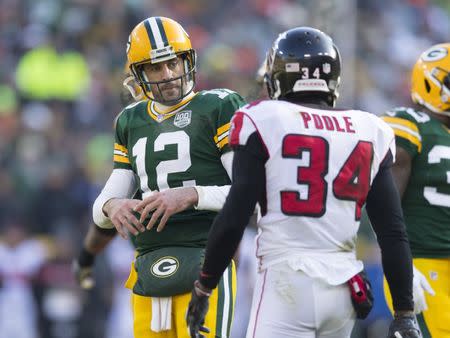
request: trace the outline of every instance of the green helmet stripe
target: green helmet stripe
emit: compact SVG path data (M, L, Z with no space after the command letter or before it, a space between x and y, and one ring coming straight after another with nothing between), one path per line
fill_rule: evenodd
M152 29L151 30L149 19L144 21L144 25L146 29L150 42L152 50L156 49L157 48L155 38L153 34Z

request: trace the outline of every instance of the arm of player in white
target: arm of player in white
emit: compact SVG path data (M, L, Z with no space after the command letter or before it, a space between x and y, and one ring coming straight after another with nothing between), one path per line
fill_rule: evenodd
M217 211L221 210L224 204L230 189L230 185L226 185L222 186L195 186L198 196L198 202L195 208L198 210L206 210ZM222 164L231 180L232 174L233 151L231 151L222 155L221 158Z
M204 210L219 211L222 209L231 186L226 184L225 186L195 186L198 196L198 202L195 208L198 210ZM227 172L231 180L232 178L232 174L233 152L228 152L221 156L221 159L223 166ZM260 218L259 205L257 205L255 209L255 213L251 218L249 224L253 226L257 224L258 219Z
M95 224L101 228L114 228L114 226L108 217L104 214L103 209L104 204L109 200L113 198L131 198L136 192L138 187L136 178L133 171L125 169L114 169L101 192L95 201L93 207L93 219Z

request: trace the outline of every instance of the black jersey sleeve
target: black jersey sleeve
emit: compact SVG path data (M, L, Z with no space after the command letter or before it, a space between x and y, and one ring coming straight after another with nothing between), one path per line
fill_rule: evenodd
M393 300L393 305L395 310L413 310L412 283L412 258L401 206L400 198L391 172L392 158L390 150L381 165L379 171L375 177L367 198L366 209L373 228L376 234L381 251L383 269L388 282Z
M232 185L224 206L221 211L215 219L209 234L204 263L199 279L202 284L209 288L215 288L217 285L224 271L229 264L239 244L246 226L255 209L256 204L264 191L265 181L265 163L267 159L261 142L257 134L253 132L245 146L234 147L233 174Z

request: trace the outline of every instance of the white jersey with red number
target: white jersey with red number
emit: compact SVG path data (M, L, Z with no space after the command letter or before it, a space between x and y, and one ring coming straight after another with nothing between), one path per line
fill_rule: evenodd
M313 277L321 278L333 285L341 284L363 269L362 263L355 257L355 241L360 222L361 210L372 182L389 150L395 159L395 145L393 130L378 117L367 112L355 110L327 110L311 108L282 101L259 101L241 108L233 119L230 143L236 145L245 145L250 135L255 132L259 135L269 158L266 164L266 206L262 206L262 217L258 223L257 255L262 269L285 260L294 269L303 271Z

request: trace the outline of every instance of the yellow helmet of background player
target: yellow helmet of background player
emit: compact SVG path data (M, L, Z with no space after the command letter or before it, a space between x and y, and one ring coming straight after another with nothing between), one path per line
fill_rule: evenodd
M422 53L415 65L412 72L411 85L411 90L412 100L416 103L421 105L427 108L434 113L444 114L450 116L450 43L436 44Z
M170 100L158 99L159 102L168 105L172 105L179 102L193 90L195 83L196 53L192 48L189 36L179 23L171 19L164 17L151 17L142 21L132 30L127 43L127 56L131 72L147 97L152 100L162 95L155 95L152 91L151 85L161 93L160 85L168 82L181 80L181 86L180 97ZM147 78L142 66L146 63L156 63L169 60L179 56L183 59L184 73L182 76L168 80L151 82Z

